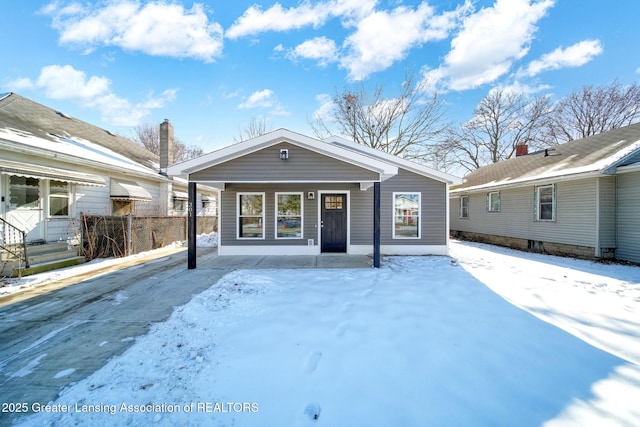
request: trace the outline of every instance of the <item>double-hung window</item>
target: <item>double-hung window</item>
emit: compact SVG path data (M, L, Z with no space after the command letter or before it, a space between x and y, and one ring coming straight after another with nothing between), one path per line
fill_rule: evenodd
M303 197L303 193L276 193L276 239L301 239L303 236L303 207L302 203Z
M492 192L487 193L487 211L490 212L500 212L501 208L501 205L500 192L496 191Z
M460 196L459 217L465 219L469 217L469 196L464 195L466 196Z
M402 192L393 192L394 221L393 236L394 239L416 239L420 238L421 229L420 225L421 215L421 200L420 193L414 192L400 193Z
M535 188L535 209L536 213L535 218L538 221L555 221L556 217L555 198L555 187L552 183L551 185L539 186Z
M69 216L69 183L60 181L51 180L49 183L49 217L60 216Z
M237 200L238 224L238 230L237 234L240 239L265 239L264 228L264 193L238 193Z

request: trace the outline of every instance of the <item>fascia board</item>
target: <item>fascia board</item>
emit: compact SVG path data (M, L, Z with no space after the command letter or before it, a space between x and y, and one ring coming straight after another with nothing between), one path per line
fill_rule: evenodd
M552 183L577 180L603 176L603 174L597 171L591 171L582 173L563 175L536 177L532 177L519 180L513 180L489 183L472 187L458 188L449 191L452 196L461 194L484 191L505 189L509 188L522 187L526 185L543 185Z
M393 163L405 169L420 175L444 182L451 185L462 184L462 178L442 172L436 170L384 152L362 145L341 137L334 136L326 140L333 145L343 146L351 151L360 152L372 157L376 157L385 161Z

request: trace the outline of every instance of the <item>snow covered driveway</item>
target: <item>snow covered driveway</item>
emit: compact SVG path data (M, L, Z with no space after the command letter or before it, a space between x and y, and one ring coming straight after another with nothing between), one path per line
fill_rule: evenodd
M522 253L493 247L453 242L451 252L457 263L446 257L386 257L380 270L244 270L231 273L175 311L168 321L156 325L131 348L91 376L65 390L51 408L61 413L44 412L22 419L26 425L163 425L258 426L562 426L640 426L640 348L640 269Z

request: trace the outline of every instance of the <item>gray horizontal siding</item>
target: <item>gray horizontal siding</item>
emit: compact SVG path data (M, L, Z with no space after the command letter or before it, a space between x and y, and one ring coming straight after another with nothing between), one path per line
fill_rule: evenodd
M317 245L318 231L318 215L319 191L349 191L350 214L350 245L373 245L373 187L363 192L358 183L301 183L299 184L228 184L225 190L220 193L220 237L222 245L253 246L276 245L307 245L307 239L314 239ZM383 182L381 186L381 245L446 245L447 230L446 225L446 184L400 169L398 176ZM275 239L275 192L303 192L304 222L303 239L289 240ZM247 239L237 240L236 235L237 207L237 192L264 192L266 200L265 209L265 239ZM392 238L393 218L393 192L421 192L421 223L422 231L420 240ZM305 197L311 190L315 195L315 200L309 200Z
M617 242L616 257L619 259L640 263L640 172L633 172L618 175L617 182L617 198L618 202L617 217Z
M616 248L616 176L610 176L598 178L599 189L598 189L600 208L599 223L600 221L600 248Z
M386 245L445 245L448 231L446 224L446 184L399 168L399 174L381 183L381 244ZM419 192L421 196L421 239L393 239L394 216L393 197L393 192Z
M367 169L311 151L289 143L281 143L209 168L190 175L191 181L246 182L310 182L340 182L373 181L379 179L379 174ZM280 160L279 155L280 149L289 149L289 160Z
M591 247L595 247L596 214L596 203L595 199L596 187L596 179L576 180L556 183L556 222L534 221L534 193L535 187L531 185L518 188L500 189L501 212L487 212L486 192L469 193L469 219L459 219L459 198L450 199L451 213L451 230L463 231L517 238Z
M220 194L221 202L219 208L221 214L219 236L222 245L237 246L263 246L280 245L285 246L296 245L307 246L307 239L314 239L315 244L318 244L318 207L319 199L318 190L349 190L352 198L357 197L361 192L358 184L343 184L329 183L327 184L229 184ZM236 239L237 230L236 226L237 218L237 192L265 192L265 239ZM303 239L275 239L275 192L303 192ZM310 190L315 193L315 199L311 200L307 199L307 194Z

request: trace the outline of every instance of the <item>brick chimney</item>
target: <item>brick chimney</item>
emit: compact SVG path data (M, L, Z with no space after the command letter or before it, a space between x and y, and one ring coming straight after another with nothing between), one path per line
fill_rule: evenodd
M519 144L517 145L516 146L516 157L523 156L528 154L528 148L527 144Z
M167 176L167 168L173 164L174 158L174 131L172 126L168 119L165 119L160 125L160 174Z

